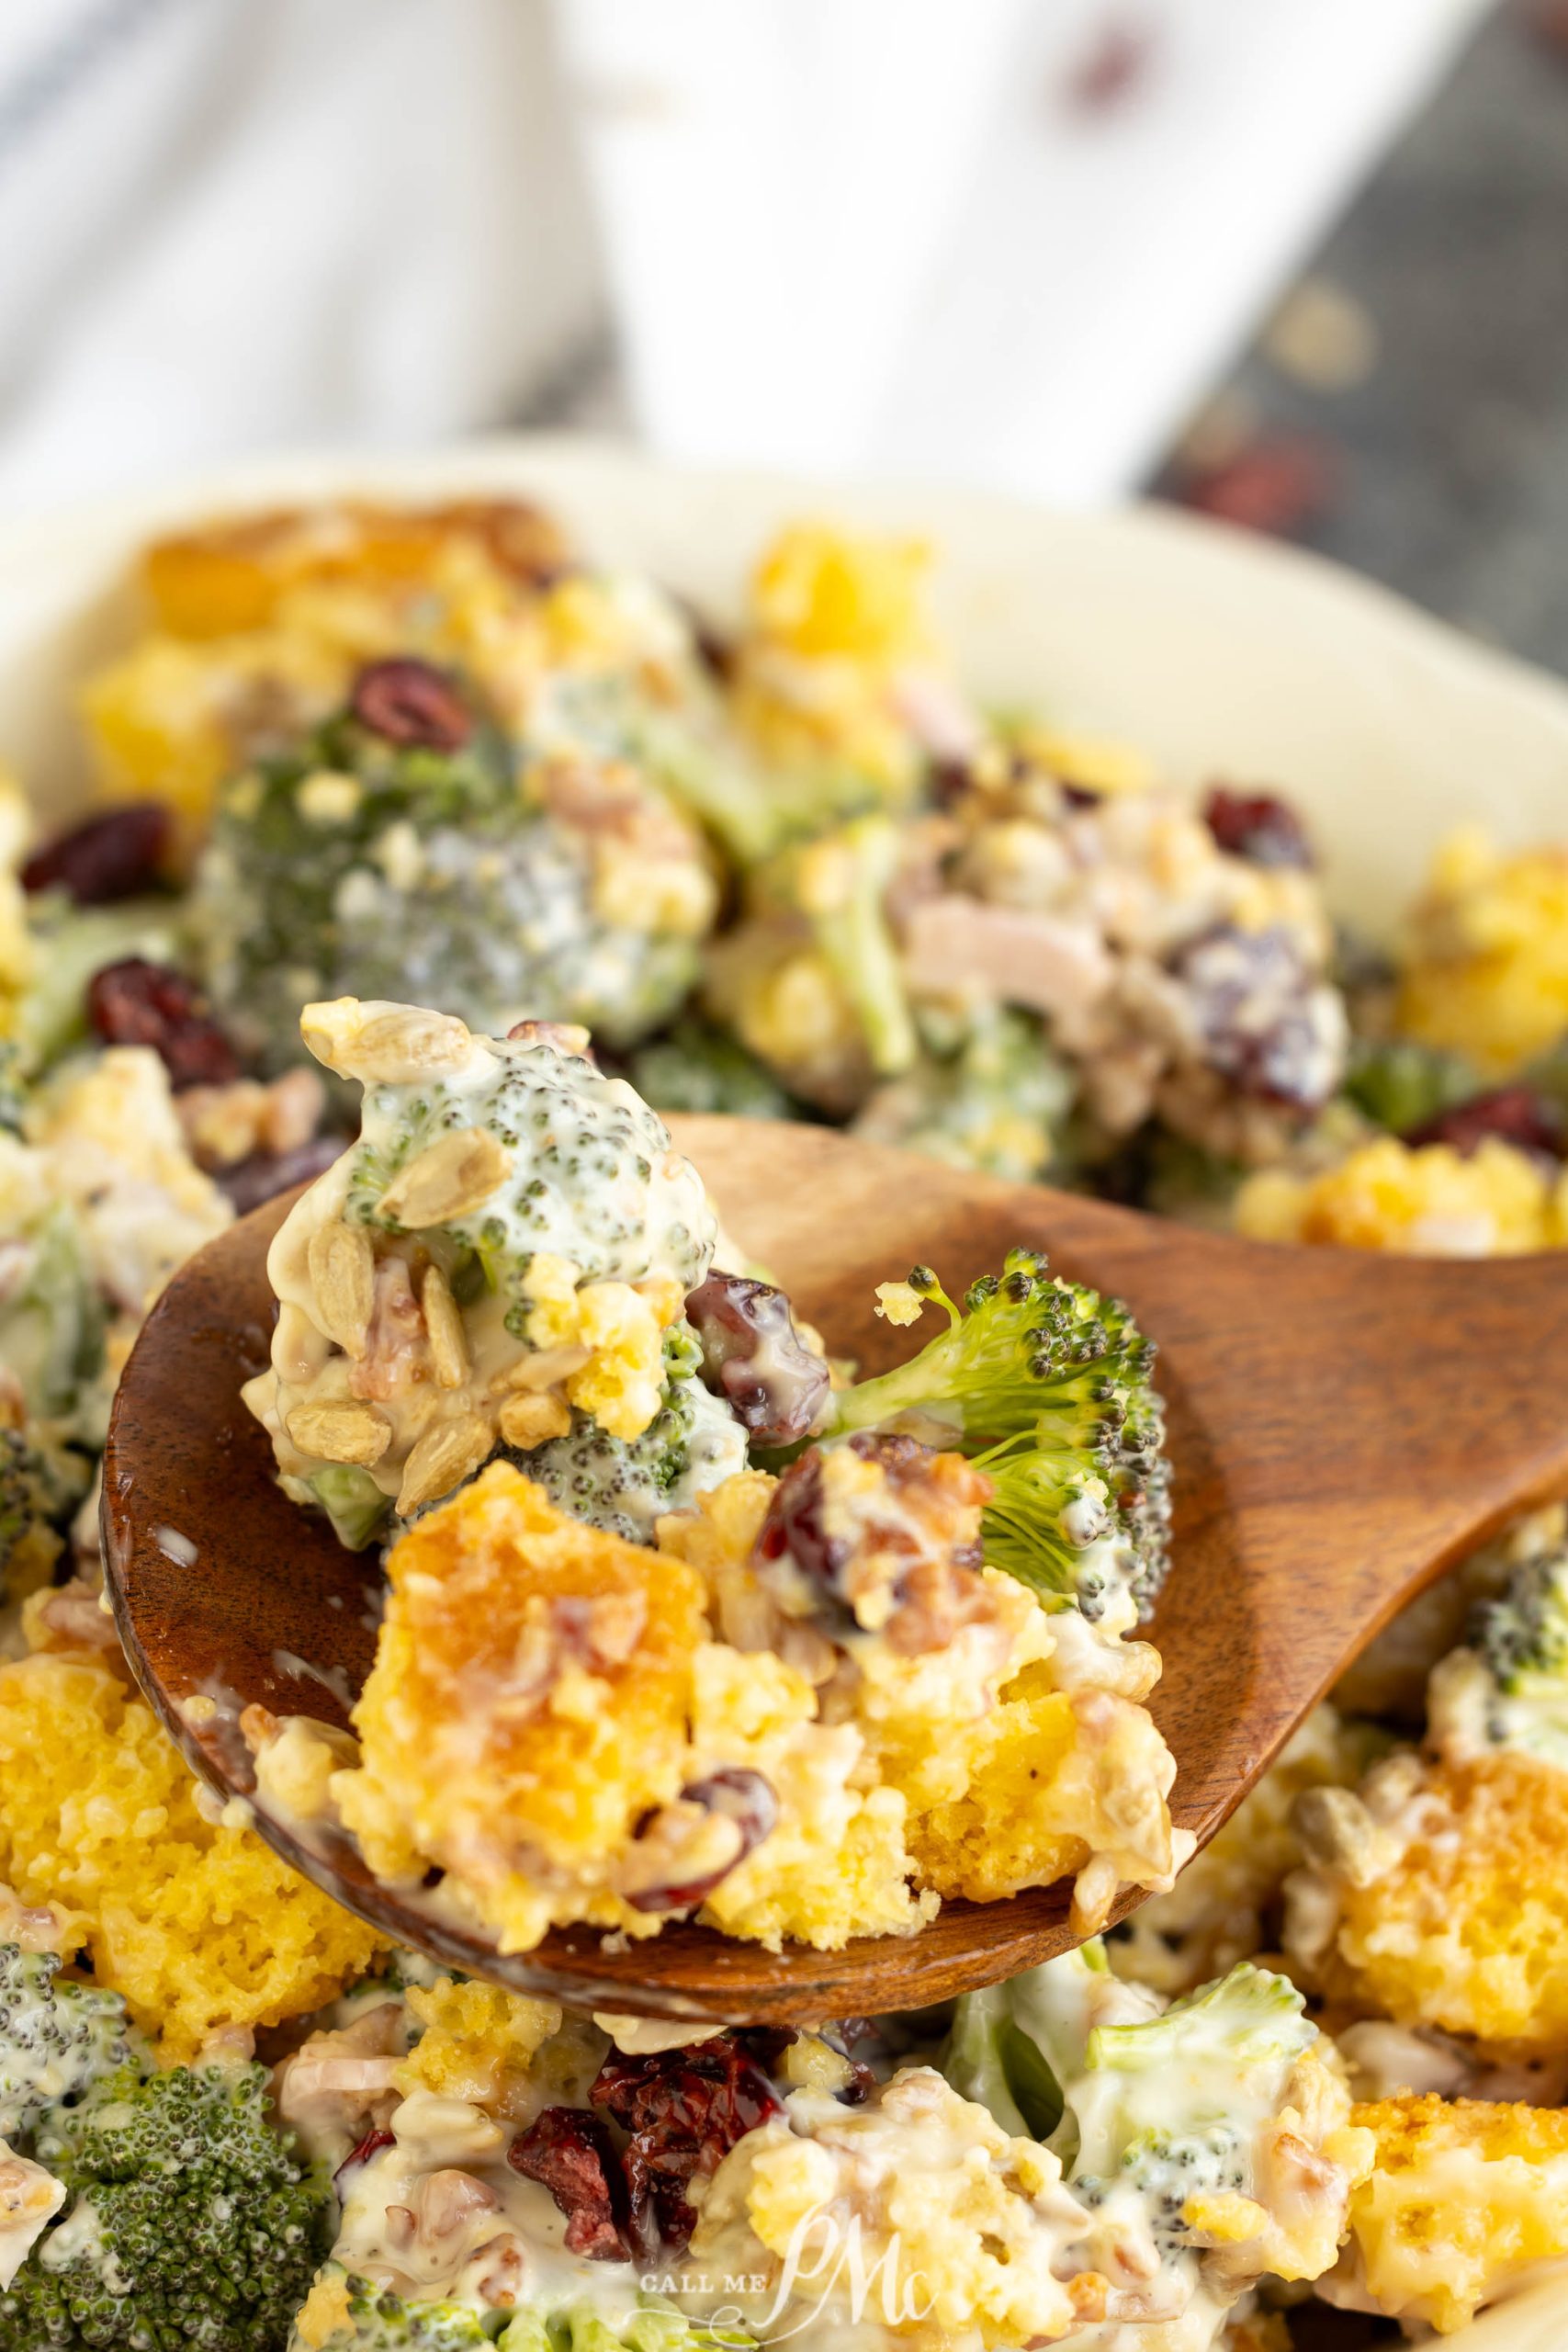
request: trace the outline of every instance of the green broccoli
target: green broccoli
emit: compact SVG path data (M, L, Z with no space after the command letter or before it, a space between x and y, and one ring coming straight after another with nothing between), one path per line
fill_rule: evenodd
M1294 2064L1317 2040L1317 2028L1305 2017L1303 1996L1286 1979L1241 1962L1225 1975L1150 2018L1098 2025L1088 2034L1083 2074L1066 2088L1078 2135L1070 2177L1075 2194L1089 2204L1103 2201L1120 2185L1142 2195L1156 2241L1175 2248L1192 2243L1180 2214L1190 2197L1235 2191L1251 2196L1250 2126L1280 2109Z
M629 2312L601 2313L586 2301L542 2312L535 2307L511 2313L449 2300L411 2301L346 2270L334 2260L321 2277L344 2279L349 2295L348 2323L328 2337L323 2352L476 2352L476 2347L495 2346L497 2352L708 2352L708 2347L750 2346L751 2338L736 2335L716 2335L671 2307L651 2301ZM289 2339L289 2352L307 2352L298 2332Z
M326 1464L303 1480L286 1476L280 1482L290 1498L304 1504L314 1503L325 1512L340 1543L352 1551L363 1550L387 1529L391 1501L366 1470L346 1464Z
M852 1125L862 1136L1019 1182L1035 1178L1058 1157L1059 1137L1074 1092L1074 1079L1047 1046L1039 1020L1025 1012L998 1005L964 1030L955 1046L944 1051L927 1035L925 1049L912 1068L874 1094ZM922 1032L933 1026L929 1016L922 1016Z
M483 2312L473 2305L450 2300L409 2301L363 2277L350 2274L333 2261L321 2275L327 2279L342 2278L347 2284L348 2321L327 2339L328 2352L474 2352L492 2345L496 2337ZM288 2352L307 2352L304 2338L296 2331L288 2338Z
M1043 1255L1015 1249L1001 1272L972 1284L961 1313L928 1268L914 1269L908 1286L945 1309L950 1326L905 1365L830 1395L825 1437L892 1425L969 1456L992 1477L996 1493L983 1524L986 1557L1052 1600L1075 1603L1090 1618L1147 1613L1166 1570L1168 1542L1170 1468L1163 1454L1164 1406L1150 1378L1155 1351L1121 1303L1050 1275Z
M1101 1941L1096 1939L1011 1979L959 1998L941 2068L954 2089L986 2107L1005 2131L1050 2143L1058 2154L1070 2154L1076 2133L1076 2121L1067 2110L1064 2087L1081 2075L1090 2034L1098 2019L1134 2019L1154 2014L1155 1996L1113 1976Z
M1568 1770L1568 1555L1560 1553L1527 1561L1516 1568L1503 1595L1479 1604L1470 1630L1470 1640L1489 1678L1484 1728L1492 1745L1532 1754Z
M964 1996L959 1999L941 2069L958 2094L986 2107L998 2125L1010 2134L1047 2141L1062 2120L1064 2102L1060 2081L1039 2044L1015 2019L1010 1985L1002 1984Z
M20 1252L0 1305L0 1360L18 1381L29 1417L43 1419L64 1419L80 1410L103 1362L105 1311L88 1263L77 1218L68 1203L55 1202L27 1230L8 1236Z
M790 847L886 806L886 792L873 779L842 763L825 761L808 768L770 769L750 756L728 729L717 698L695 690L691 707L678 714L650 704L623 679L584 676L568 688L574 725L610 753L630 759L649 771L741 868L756 869Z
M52 1952L25 1953L16 1944L0 1945L0 2138L17 2147L51 2124L58 2109L72 2108L95 2086L125 2066L139 2042L120 1996L60 1977L61 1959Z
M55 2107L34 2134L32 2158L65 2185L67 2207L32 2251L0 2304L0 2352L86 2351L164 2352L195 2346L219 2352L276 2352L325 2251L333 2207L325 2174L305 2165L270 2120L265 2067L181 2069L150 2077L134 2063L96 2083L75 2108Z
M1403 1136L1479 1091L1481 1081L1472 1067L1459 1056L1407 1039L1358 1040L1351 1047L1342 1092L1364 1116L1389 1133Z
M896 821L885 813L867 813L795 852L787 891L811 925L819 951L856 1015L873 1070L880 1077L892 1078L912 1067L918 1049L918 1038L903 979L897 944L886 917L885 897L898 863L901 838Z
M27 1084L21 1063L20 1050L14 1038L0 1036L0 1134L21 1137L27 1100Z
M51 892L28 901L28 923L35 948L33 975L15 1008L11 1026L14 1078L30 1082L88 1036L86 990L93 977L107 966L136 956L162 965L180 963L184 944L167 902L152 899L80 908Z
M753 1056L718 1028L692 1017L677 1023L669 1032L637 1049L628 1058L627 1072L633 1085L645 1101L660 1113L727 1114L755 1118L784 1119L801 1116L800 1107Z
M86 1491L91 1475L85 1456L31 1430L28 1433L0 1427L0 1601L22 1598L48 1582L64 1544L63 1530Z
M956 2090L986 2105L1003 2129L1043 2139L1062 2161L1072 2192L1089 2207L1103 2204L1121 2189L1139 2197L1156 2242L1171 2252L1192 2245L1180 2215L1190 2197L1234 2190L1252 2195L1250 2133L1284 2104L1295 2064L1319 2039L1299 1992L1286 1980L1245 1962L1198 1992L1162 2009L1147 1989L1115 1979L1098 1941L959 2002L942 2068Z
M697 1375L702 1350L689 1326L682 1320L664 1335L666 1374L661 1409L639 1437L629 1441L611 1436L588 1416L573 1410L571 1430L525 1453L502 1446L500 1453L546 1489L558 1506L586 1523L638 1544L651 1544L655 1521L661 1513L689 1506L695 1498L747 1466L747 1433L724 1399L710 1393Z
M394 746L341 713L299 749L233 781L222 791L191 904L204 977L217 1011L238 1039L273 1069L299 1059L299 1014L306 1001L345 995L431 1004L499 1035L521 1017L586 1023L604 1044L628 1044L656 1026L678 1007L697 977L697 939L660 923L642 928L604 919L595 907L595 849L589 835L526 799L518 784L514 753L495 729L477 722L470 739L455 750Z

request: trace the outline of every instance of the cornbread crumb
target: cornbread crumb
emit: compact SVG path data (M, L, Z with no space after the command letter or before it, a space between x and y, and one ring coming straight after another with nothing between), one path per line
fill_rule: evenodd
M1495 1752L1464 1763L1431 1762L1422 1766L1379 1867L1335 1872L1325 1881L1339 1909L1332 1941L1314 1966L1328 1996L1367 2014L1541 2052L1568 2050L1568 1775L1551 1765L1513 1752Z
M1403 977L1397 1012L1400 1028L1422 1043L1463 1054L1488 1076L1503 1076L1555 1044L1568 1026L1568 849L1548 845L1512 854L1502 852L1480 827L1459 830L1440 847L1413 921L1412 951Z
M0 1668L0 1874L28 1905L57 1900L84 1916L85 1940L100 1982L122 1993L137 2023L160 2039L160 2055L169 2064L186 2063L219 2030L276 2024L323 2005L368 1967L380 1945L375 1933L286 1866L249 1827L207 1821L197 1802L197 1784L153 1715L112 1663L79 1655L39 1655Z
M1352 2120L1376 2136L1375 2167L1352 2193L1351 2238L1338 2274L1363 2287L1375 2308L1392 2317L1451 2334L1533 2266L1568 2254L1568 2112L1428 2096L1398 2098L1356 2107Z
M1560 1247L1568 1237L1568 1182L1545 1171L1530 1156L1492 1136L1467 1158L1444 1144L1414 1148L1384 1136L1352 1152L1334 1169L1304 1180L1279 1171L1260 1171L1243 1183L1234 1204L1236 1228L1254 1239L1357 1248L1408 1254L1475 1257L1528 1252Z
M482 2108L491 2112L505 2111L527 2076L532 2059L546 2041L561 2029L562 2013L555 2004L513 1994L500 1987L473 1981L459 1984L444 1975L428 1988L410 1986L404 1996L408 2008L426 2030L398 2070L396 2084L406 2095L424 2091Z

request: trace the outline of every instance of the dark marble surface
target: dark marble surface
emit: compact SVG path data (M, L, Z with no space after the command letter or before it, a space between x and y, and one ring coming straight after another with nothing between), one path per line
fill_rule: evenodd
M1339 392L1312 390L1254 351L1235 383L1265 437L1276 431L1321 438L1334 484L1316 520L1292 534L1478 633L1561 670L1568 670L1568 4L1558 7L1560 45L1542 36L1542 6L1509 3L1484 25L1442 89L1352 204L1309 268L1363 308L1376 328L1377 360L1363 382Z

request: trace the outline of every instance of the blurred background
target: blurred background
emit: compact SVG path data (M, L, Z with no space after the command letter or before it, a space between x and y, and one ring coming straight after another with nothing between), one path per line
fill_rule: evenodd
M51 504L275 447L402 445L507 426L605 431L686 458L971 482L1072 505L1149 492L1327 549L1495 640L1562 665L1568 637L1568 0L6 0L0 11L0 514Z

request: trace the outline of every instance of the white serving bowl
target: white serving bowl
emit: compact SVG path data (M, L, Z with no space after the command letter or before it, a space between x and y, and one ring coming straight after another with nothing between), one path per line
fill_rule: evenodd
M1216 777L1281 787L1305 809L1326 862L1329 896L1337 912L1385 933L1417 884L1434 842L1458 821L1482 819L1508 842L1568 830L1568 686L1479 645L1323 560L1161 507L1067 516L969 492L832 487L768 475L680 469L611 446L568 439L506 439L404 458L310 458L266 461L0 528L0 758L15 765L51 820L67 815L85 792L85 765L71 687L85 669L123 642L134 616L124 590L129 561L148 535L186 520L324 494L363 493L398 500L484 492L536 496L556 512L591 556L649 571L720 615L733 604L761 546L779 522L806 513L928 536L939 549L938 604L964 677L986 698L1042 702L1069 722L1112 729L1145 746L1179 782Z
M124 643L137 618L127 587L129 562L149 535L190 520L332 494L412 500L479 492L537 497L592 558L649 571L720 616L733 605L760 548L780 522L807 514L922 535L936 543L941 617L964 680L987 699L1042 703L1069 722L1110 729L1145 747L1179 783L1217 778L1279 786L1304 809L1325 858L1331 903L1373 933L1389 933L1445 831L1479 819L1508 842L1568 831L1568 685L1482 646L1323 560L1164 508L1064 515L968 492L831 487L767 475L677 469L613 447L570 439L502 439L416 457L288 458L238 468L0 529L0 759L19 772L51 822L82 803L87 776L72 691L82 673ZM1458 2352L1562 2352L1568 2270L1444 2341Z

